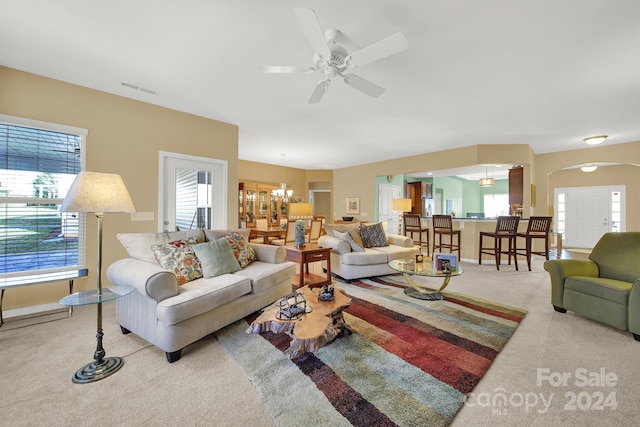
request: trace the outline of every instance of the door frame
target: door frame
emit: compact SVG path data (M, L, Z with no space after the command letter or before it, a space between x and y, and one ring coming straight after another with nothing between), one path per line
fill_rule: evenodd
M205 164L209 166L212 174L212 181L210 198L212 207L212 228L217 229L224 229L228 228L227 224L228 198L228 160L208 158L178 153L159 151L158 190L158 219L157 226L158 232L163 232L164 228L165 216L164 207L166 195L165 168L168 161L180 161L188 163L193 163L194 169L198 169L197 164Z

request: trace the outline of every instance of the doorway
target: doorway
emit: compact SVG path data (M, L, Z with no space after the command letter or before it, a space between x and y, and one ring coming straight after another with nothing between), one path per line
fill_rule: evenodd
M158 230L162 232L199 228L220 229L227 228L227 189L228 183L227 174L228 164L226 160L213 159L166 152L160 152L159 165Z
M625 208L625 186L601 186L597 187L582 187L558 188L554 190L555 229L563 234L564 246L575 248L593 248L604 233L625 231L626 227Z

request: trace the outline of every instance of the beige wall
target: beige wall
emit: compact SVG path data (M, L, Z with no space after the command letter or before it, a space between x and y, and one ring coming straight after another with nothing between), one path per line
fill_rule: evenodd
M11 69L0 66L0 113L20 117L88 129L86 156L86 170L121 174L138 211L154 212L157 219L158 197L158 152L165 151L227 160L229 176L228 186L228 224L234 227L237 222L238 126L199 117ZM103 275L109 265L127 254L114 237L118 232L156 232L156 221L132 222L129 214L107 214L104 220ZM7 309L56 302L68 291L66 281L54 284L33 286L5 291L3 309ZM97 233L95 220L87 218L87 265L90 277L76 281L75 290L94 288L96 283Z

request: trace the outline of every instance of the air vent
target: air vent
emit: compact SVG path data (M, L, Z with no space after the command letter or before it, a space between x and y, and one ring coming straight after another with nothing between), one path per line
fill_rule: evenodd
M142 92L154 95L158 95L158 92L150 89L148 89L124 82L121 82L121 85L128 88Z

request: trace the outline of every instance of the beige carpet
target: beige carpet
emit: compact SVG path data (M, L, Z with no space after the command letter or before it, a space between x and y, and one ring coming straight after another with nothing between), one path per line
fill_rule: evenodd
M214 337L208 337L186 348L179 363L167 364L163 353L132 334L123 337L114 321L115 304L106 304L104 308L105 346L108 355L125 357L125 366L111 377L93 384L76 385L71 382L71 376L76 369L91 361L95 345L95 307L78 307L72 318L21 327L10 322L0 329L0 385L2 407L0 421L1 426L84 426L99 424L107 426L146 426L169 425L208 426L268 426L273 424L253 388L242 371L223 350ZM561 314L554 312L549 301L549 281L540 259L535 259L533 272L528 272L522 262L519 273L505 264L498 273L490 263L481 266L463 263L466 273L451 280L450 290L529 310L527 316L456 417L452 426L636 426L636 403L640 394L640 368L637 362L640 343L634 341L631 335L585 319L571 313ZM610 377L616 375L615 385L581 385L575 371L596 376L603 370ZM537 382L539 368L553 375L570 375L565 385L551 386L548 381ZM597 405L601 393L604 398L614 396L617 407ZM506 405L499 406L499 396L506 396ZM573 407L571 399L574 394L578 399ZM297 425L304 426L306 421L301 419Z

